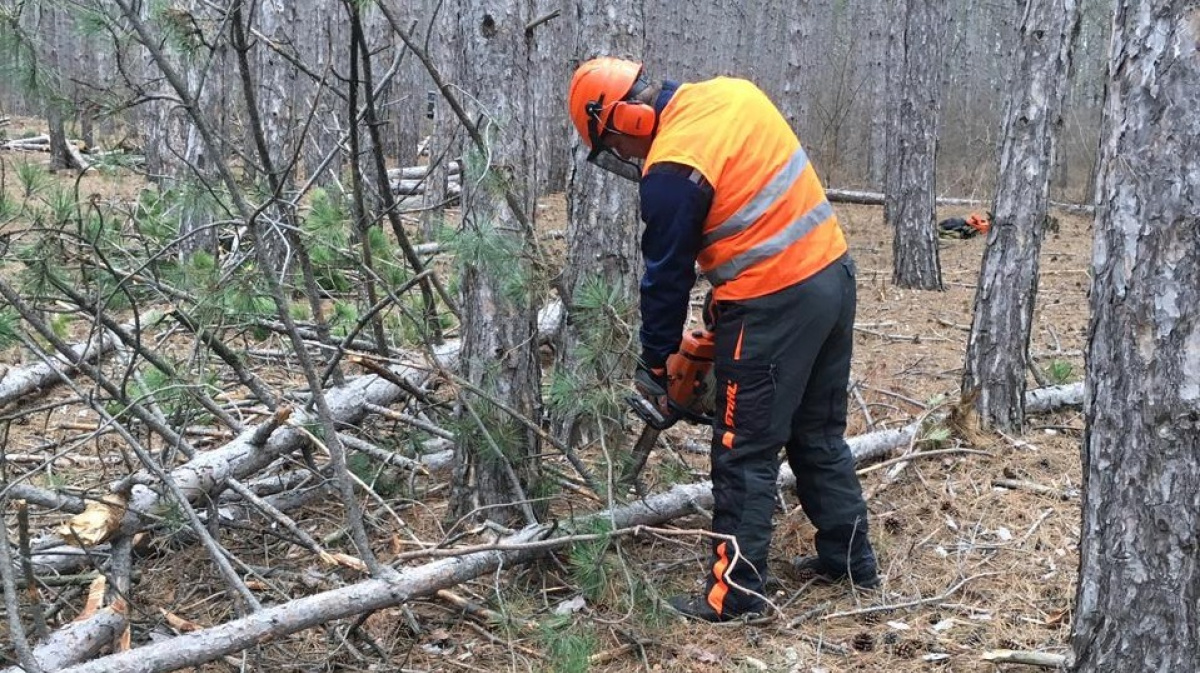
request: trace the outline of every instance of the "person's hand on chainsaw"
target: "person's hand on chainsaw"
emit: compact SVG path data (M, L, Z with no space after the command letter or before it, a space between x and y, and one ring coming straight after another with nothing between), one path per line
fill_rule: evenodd
M659 411L665 415L669 412L668 397L668 381L665 363L660 363L655 366L648 364L641 359L635 373L634 380L634 385L638 393L653 404Z

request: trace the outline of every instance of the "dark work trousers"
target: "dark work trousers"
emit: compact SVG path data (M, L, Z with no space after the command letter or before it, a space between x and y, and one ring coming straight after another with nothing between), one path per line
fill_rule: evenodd
M875 575L875 558L867 537L867 511L851 454L843 436L846 427L847 389L851 362L856 296L853 262L848 253L822 271L800 283L767 296L737 302L717 302L715 370L717 391L711 458L714 504L712 530L737 539L737 555L731 544L715 539L707 592L708 603L720 614L733 615L762 608L761 601L737 590L734 585L763 593L776 499L779 449L785 447L803 510L817 529L816 549L824 565L834 572Z

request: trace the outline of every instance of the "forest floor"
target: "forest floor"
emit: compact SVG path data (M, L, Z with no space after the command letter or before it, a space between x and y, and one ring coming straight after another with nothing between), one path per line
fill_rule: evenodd
M870 527L883 575L882 593L863 596L842 585L820 587L791 576L787 559L812 551L812 530L791 493L784 494L777 516L770 570L781 582L771 597L784 614L765 624L709 625L683 621L662 610L656 599L697 589L707 558L704 537L651 536L622 540L595 561L605 589L580 602L574 579L555 564L511 570L461 586L456 591L513 618L505 626L477 621L439 599L422 600L370 615L361 628L386 655L386 663L360 642L358 655L330 629L315 629L263 645L245 660L240 655L204 666L201 671L249 670L568 671L578 656L591 654L593 671L994 671L980 656L986 650L1004 648L1065 652L1075 588L1080 513L1077 497L1067 499L993 486L993 479L1019 479L1068 492L1080 487L1081 413L1071 410L1032 418L1024 436L939 437L936 448L984 451L988 453L950 453L916 460L892 479L890 467L866 470L861 479L869 495ZM903 426L956 398L984 239L944 241L940 250L945 292L899 290L891 282L891 239L880 208L835 204L859 268L859 305L852 377L857 386L847 435ZM1044 240L1031 350L1045 374L1057 384L1081 380L1088 310L1090 218L1058 213L1059 227ZM140 560L133 593L135 644L168 636L181 622L166 623L165 610L203 628L235 617L211 562L199 546L178 546L167 540L156 543ZM279 581L296 596L360 579L319 567L311 555L275 540L264 521L223 531L222 542L247 563L293 567L296 581ZM96 419L82 406L69 404L8 424L3 451L19 455L73 435ZM675 451L656 452L646 473L652 489L674 480L707 478L706 436L697 428L676 427L663 435ZM445 488L428 482L415 493L396 482L388 499L417 535L436 540L445 513ZM112 475L67 458L54 464L36 484L100 489ZM328 500L295 515L317 536L346 552L353 549L339 534L341 509ZM127 178L86 177L81 193L128 199L136 190ZM562 196L555 196L539 212L542 231L565 230ZM699 513L672 523L682 530L708 528L708 519ZM378 539L382 561L403 548L402 543ZM22 355L14 348L0 354L0 367L16 365ZM27 159L6 154L10 194L14 163ZM397 431L394 425L377 424L368 429L380 435ZM965 208L947 208L938 216L965 215ZM76 598L62 616L69 618L82 602ZM74 178L63 173L51 179L69 185ZM108 442L95 441L90 450L103 453ZM564 502L558 515L583 504ZM916 606L863 611L916 602Z

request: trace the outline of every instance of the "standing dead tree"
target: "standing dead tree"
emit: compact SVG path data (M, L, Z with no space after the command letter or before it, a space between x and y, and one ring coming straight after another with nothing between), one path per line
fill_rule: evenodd
M1078 31L1080 8L1075 0L1027 0L1014 57L1018 59L1004 123L1003 142L999 160L999 181L987 244L983 257L963 375L963 392L979 390L976 407L985 424L1005 430L1020 429L1024 423L1023 403L1029 357L1028 351L1038 284L1039 254L1049 208L1049 187L1074 42Z

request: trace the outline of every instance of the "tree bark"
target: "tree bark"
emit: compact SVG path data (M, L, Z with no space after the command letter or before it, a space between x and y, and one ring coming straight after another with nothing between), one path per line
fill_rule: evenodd
M1200 460L1200 192L1200 109L1194 104L1200 87L1200 6L1193 0L1120 2L1115 14L1096 218L1087 377L1086 429L1083 448L1084 490L1079 579L1071 640L1075 671L1200 671Z
M907 0L891 10L900 14L893 22L889 43L889 97L891 101L888 118L889 133L888 167L886 185L885 219L893 231L893 283L902 288L943 290L937 243L934 204L936 189L935 169L937 149L937 130L940 107L940 82L942 63L942 20L945 13L945 0Z
M53 633L42 643L33 649L33 655L38 664L46 671L58 671L66 667L87 661L93 657L103 648L113 643L127 626L127 617L110 608L103 608L85 620L71 623ZM23 669L18 666L3 669L0 673L22 673Z
M532 18L529 0L459 0L451 5L458 20L463 54L463 82L475 84L470 97L480 105L490 145L486 155L473 148L474 158L463 162L463 216L459 261L462 277L463 368L466 379L527 418L541 418L540 369L535 337L537 312L531 277L536 242L512 208L522 209L525 223L533 220L532 152L536 145L530 118L533 86L529 70L531 44L524 30ZM452 491L452 508L459 517L477 510L485 518L501 521L528 520L534 515L527 500L540 471L539 436L482 399L465 391L459 399L461 423L472 430L457 447L460 453ZM506 203L505 190L515 195L513 207Z
M627 347L638 342L630 327L636 325L637 281L642 269L637 232L640 228L635 186L585 161L588 149L573 129L570 142L572 161L567 183L567 259L561 274L561 289L569 303L569 319L562 322L554 369L555 389L568 391L554 407L556 434L571 446L582 437L594 437L600 431L598 424L607 424L603 431L607 434L622 415L619 409L594 408L601 398L595 392L626 386L638 354ZM634 0L619 0L609 12L584 11L579 4L576 55L580 62L595 56L628 54L636 50L644 38L642 4ZM664 79L661 73L647 71L648 78L656 83ZM608 399L619 399L621 395L608 395Z
M61 382L60 374L70 372L73 367L61 362L58 367L42 362L23 367L9 370L0 377L0 408L9 403L17 400L28 401L30 395L39 390L51 387ZM116 347L117 339L105 329L87 342L75 345L72 349L76 356L90 362L105 355Z
M1039 254L1049 208L1049 186L1071 61L1071 54L1079 23L1079 3L1075 0L1026 0L1015 56L1018 60L1005 118L999 162L999 184L975 297L972 327L968 341L961 390L979 391L976 406L984 425L1017 432L1025 425L1023 403L1029 359L1028 351L1038 284Z

